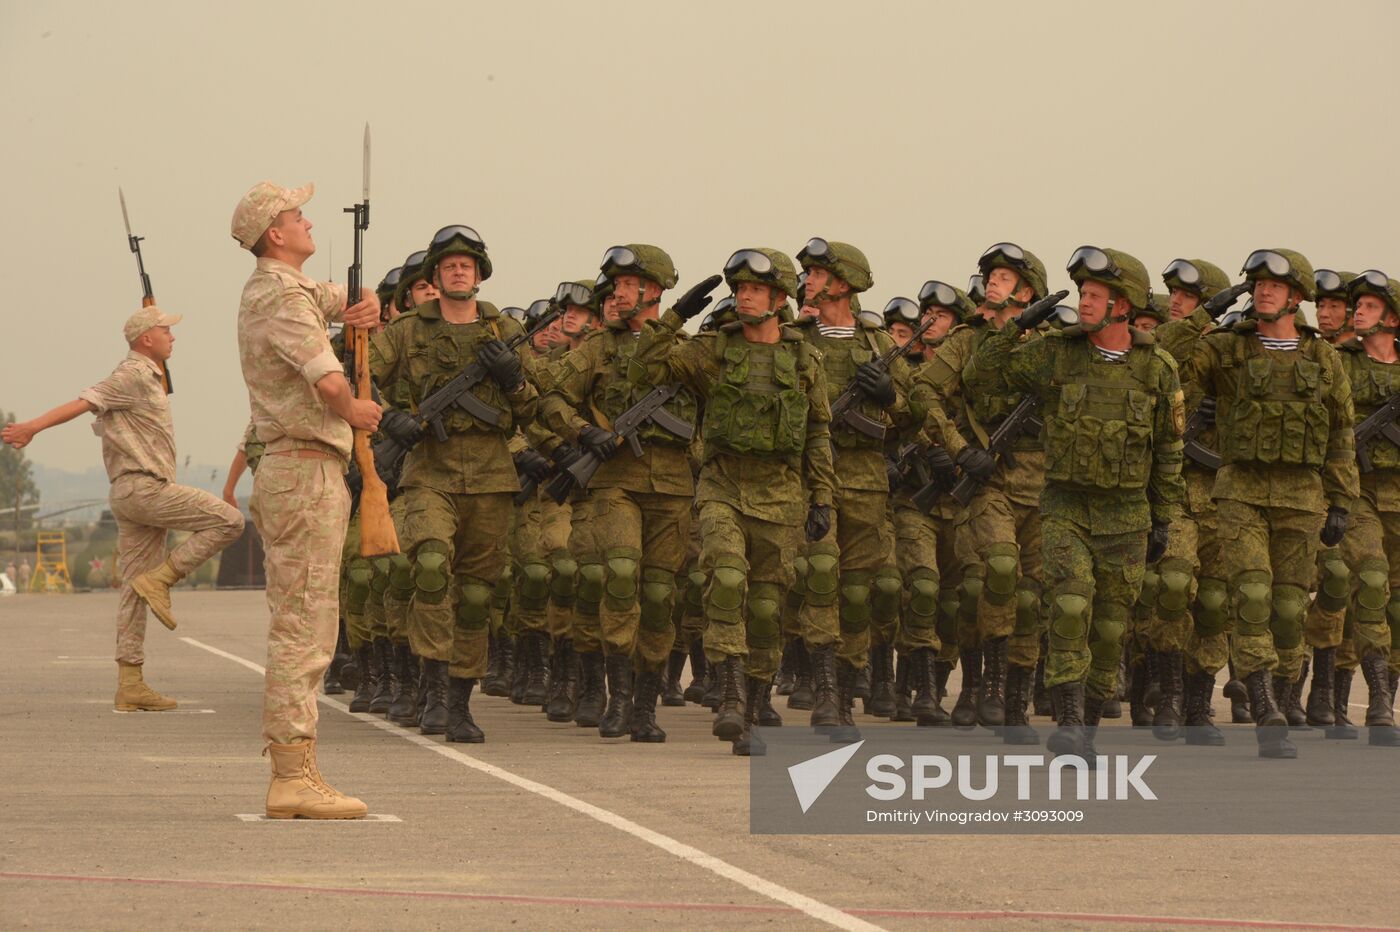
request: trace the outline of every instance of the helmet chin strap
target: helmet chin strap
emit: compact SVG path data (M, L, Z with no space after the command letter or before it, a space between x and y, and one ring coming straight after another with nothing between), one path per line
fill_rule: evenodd
M735 308L735 317L743 324L751 326L757 326L776 316L780 306L786 302L786 294L780 292L781 296L770 294L770 305L768 311L760 315L746 314Z
M1030 304L1018 300L1015 295L1025 284L1024 280L1019 272L1014 272L1017 281L1004 300L997 302L986 302L986 306L998 313L1008 307L1013 307L1019 309L1025 309Z
M631 308L618 308L617 313L620 319L627 320L634 318L643 310L652 307L658 306L660 302L660 295L650 300L644 300L645 284L639 284L637 300Z
M468 291L449 291L443 290L441 294L453 301L464 302L471 300L477 296L479 289L474 287Z
M1104 316L1097 324L1091 325L1080 324L1081 332L1090 333L1099 332L1114 324L1128 321L1131 313L1131 307L1128 315L1114 316L1112 312L1118 300L1124 299L1114 298L1111 302Z

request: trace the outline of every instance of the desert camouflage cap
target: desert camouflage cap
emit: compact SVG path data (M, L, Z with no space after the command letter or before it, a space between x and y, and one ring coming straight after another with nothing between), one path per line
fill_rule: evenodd
M235 209L231 224L231 234L244 249L251 249L282 211L298 208L308 202L314 194L314 184L310 183L294 189L283 188L271 182L263 181L252 187L241 199Z
M152 305L143 308L129 317L123 326L123 334L128 344L134 343L138 338L151 328L158 326L171 326L180 322L182 315L167 315L157 307Z

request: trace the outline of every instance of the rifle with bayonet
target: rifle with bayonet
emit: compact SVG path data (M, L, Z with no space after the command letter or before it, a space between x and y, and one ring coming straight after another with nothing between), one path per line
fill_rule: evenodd
M637 458L643 457L643 450L637 433L649 421L688 443L694 437L694 426L665 410L663 406L677 394L681 387L679 383L671 383L654 388L615 419L611 429L620 447L625 442ZM591 452L583 452L575 461L552 480L545 490L559 503L564 502L575 488L585 489L604 460Z
M400 547L389 510L387 488L377 469L368 431L356 429L353 433L353 460L359 471L361 487L358 498L360 521L360 555L364 557L384 556L400 553ZM367 123L364 128L362 201L344 210L354 216L353 258L347 273L347 304L357 302L361 293L363 264L363 234L369 224L370 132ZM346 374L356 399L372 399L374 394L368 362L369 331L347 326L344 330Z
M831 404L831 425L839 424L873 439L883 441L886 435L886 428L882 423L861 412L857 406L864 396L856 378L852 378L840 394ZM888 371L895 361L903 357L917 345L923 334L937 319L937 315L929 314L904 344L893 344L875 360Z
M119 197L129 248L136 258L143 296L142 307L154 306L155 302L151 281L145 270L140 244L144 237L136 236L132 232L123 190L119 186ZM173 386L168 361L162 364L164 386L167 394L173 393Z
M1373 439L1381 437L1400 447L1400 426L1396 423L1400 415L1400 392L1388 397L1381 407L1356 425L1354 430L1356 459L1360 472L1368 473L1374 470L1368 446Z

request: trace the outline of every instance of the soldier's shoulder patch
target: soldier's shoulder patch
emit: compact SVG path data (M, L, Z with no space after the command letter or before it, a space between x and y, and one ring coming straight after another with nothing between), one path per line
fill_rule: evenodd
M1186 417L1183 391L1179 388L1172 393L1170 400L1170 408L1173 427L1177 435L1183 435L1186 427Z

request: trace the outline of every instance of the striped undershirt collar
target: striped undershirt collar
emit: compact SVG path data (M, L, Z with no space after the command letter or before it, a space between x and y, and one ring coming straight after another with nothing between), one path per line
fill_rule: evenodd
M824 336L838 338L854 338L855 326L836 326L820 324L818 326L819 333Z
M1297 350L1299 343L1299 337L1287 338L1276 338L1264 336L1263 334L1257 334L1262 345L1267 349L1279 351L1286 351Z

